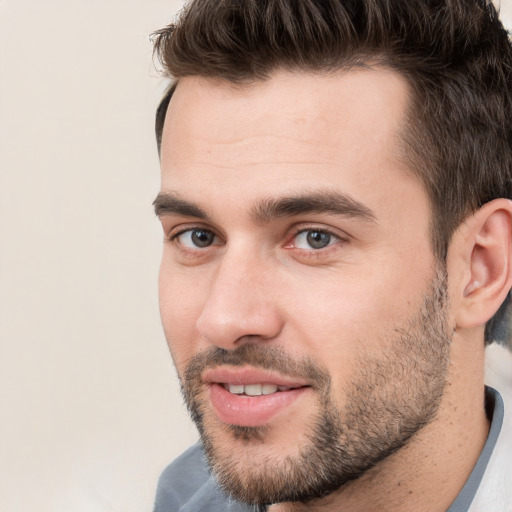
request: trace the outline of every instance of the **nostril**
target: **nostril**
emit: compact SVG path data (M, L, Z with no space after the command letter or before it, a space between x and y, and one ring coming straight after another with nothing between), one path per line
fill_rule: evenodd
M240 310L236 311L232 310L215 314L212 309L206 309L196 322L196 327L200 335L210 343L221 348L228 349L234 349L243 344L256 343L264 342L274 338L281 332L282 326L281 318L273 308L267 308L265 312L260 309L255 307L249 312Z

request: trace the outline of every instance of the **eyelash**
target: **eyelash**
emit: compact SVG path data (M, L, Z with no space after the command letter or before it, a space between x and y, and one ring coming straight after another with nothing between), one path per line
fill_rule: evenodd
M172 231L167 237L166 235L166 239L176 244L177 246L177 239L182 235L188 232L197 231L203 231L211 233L216 237L220 236L213 230L208 227L203 226L199 225L191 225L189 226L182 227L176 232ZM206 249L197 248L197 249L203 251ZM210 245L205 248L211 247Z
M327 228L313 225L306 226L302 225L294 228L291 234L286 237L286 241L282 247L286 249L293 249L302 256L312 258L318 258L325 255L341 243L343 245L349 242L348 238ZM207 227L199 225L192 225L183 227L176 232L172 232L165 238L171 242L185 254L198 253L207 254L209 249L219 244L213 244L203 248L199 247L192 249L181 244L176 240L184 234L190 231L206 231L211 233L216 237L220 237L215 231ZM330 243L326 246L318 249L313 248L307 249L300 248L293 245L294 241L300 234L315 231L329 236L336 239L334 243Z
M330 243L325 247L317 249L312 248L310 249L303 249L296 247L290 247L309 257L320 257L325 255L328 251L333 250L335 245L348 243L348 238L343 236L339 233L333 232L335 231L324 227L320 227L313 225L307 226L300 226L295 229L287 239L289 241L284 245L284 249L291 245L292 241L296 239L300 234L310 232L316 232L325 234L337 240L335 243Z

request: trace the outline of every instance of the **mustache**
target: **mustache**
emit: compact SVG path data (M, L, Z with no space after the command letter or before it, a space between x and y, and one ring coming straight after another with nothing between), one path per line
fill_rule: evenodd
M191 385L201 382L202 374L208 369L224 365L239 367L244 366L249 366L279 373L284 376L306 379L321 389L328 389L330 385L330 375L321 365L314 361L310 357L298 358L293 357L281 348L276 346L266 346L262 344L245 344L234 350L227 350L214 346L192 357L188 364L182 377L182 386L186 388Z

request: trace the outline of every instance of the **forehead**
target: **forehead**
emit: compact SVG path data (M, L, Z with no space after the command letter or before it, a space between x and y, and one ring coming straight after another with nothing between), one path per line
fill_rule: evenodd
M389 192L401 195L408 186L419 187L418 181L410 172L400 157L402 145L400 141L408 98L408 87L404 78L390 70L355 68L351 70L325 75L279 71L266 81L240 86L221 81L199 77L187 77L180 80L168 109L162 140L162 190L209 200L213 204L237 198L257 201L263 195L289 194L294 187L299 194L310 188L334 188L355 196L382 192L379 187L390 188Z

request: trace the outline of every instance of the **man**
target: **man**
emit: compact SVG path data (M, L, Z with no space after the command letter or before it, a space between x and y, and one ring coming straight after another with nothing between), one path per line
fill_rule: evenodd
M165 237L160 277L160 301L163 326L187 404L202 440L171 465L160 478L155 511L456 511L467 510L493 512L512 510L510 471L510 433L502 430L503 404L498 392L483 387L484 327L504 301L512 284L511 241L512 187L511 46L492 6L483 0L194 0L175 24L157 33L155 49L173 83L156 114L163 186L154 203Z

